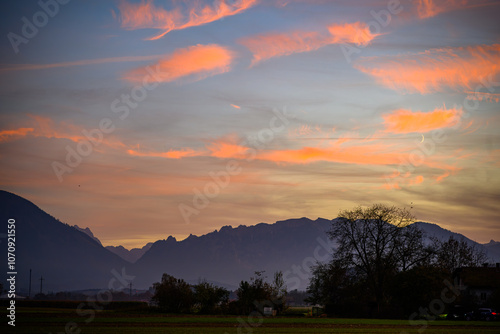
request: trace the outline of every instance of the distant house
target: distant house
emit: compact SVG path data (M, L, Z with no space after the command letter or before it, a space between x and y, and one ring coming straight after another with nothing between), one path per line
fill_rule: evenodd
M494 292L500 290L500 263L497 263L495 267L490 267L486 265L482 267L464 267L456 270L455 277L458 281L461 291L472 298L479 306L484 306L488 299L492 296Z

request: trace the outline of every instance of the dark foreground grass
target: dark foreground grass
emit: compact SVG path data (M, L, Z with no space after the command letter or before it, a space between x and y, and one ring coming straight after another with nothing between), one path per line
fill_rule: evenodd
M173 333L205 333L209 334L264 333L448 333L452 334L473 333L500 333L500 322L481 322L441 321L423 322L413 325L404 320L354 319L339 319L325 318L285 317L268 318L241 316L186 316L117 311L108 311L92 312L83 309L80 315L75 310L39 308L17 308L16 313L16 327L7 326L7 318L4 309L1 313L4 322L0 326L2 333L24 333L35 334L39 333L110 334L120 333L127 334L143 333L148 334Z

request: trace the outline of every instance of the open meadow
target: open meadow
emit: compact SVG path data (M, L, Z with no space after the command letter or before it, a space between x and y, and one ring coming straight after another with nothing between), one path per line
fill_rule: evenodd
M88 314L84 314L82 309L80 315L73 309L37 308L19 308L17 312L15 329L9 325L6 333L24 333L29 334L44 333L115 334L113 333L127 334L144 333L148 334L171 333L206 333L210 334L269 333L422 333L424 328L426 333L449 333L453 334L470 333L500 333L500 322L475 322L437 320L428 322L422 321L417 324L412 325L406 320L356 319L305 317L280 317L268 318L241 316L220 316L172 315L149 313L134 311L106 311L96 312L94 318ZM8 324L4 320L3 329ZM1 313L5 319L5 310Z

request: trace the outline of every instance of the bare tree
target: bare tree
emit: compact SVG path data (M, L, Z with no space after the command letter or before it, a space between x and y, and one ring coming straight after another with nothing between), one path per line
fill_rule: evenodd
M474 245L469 244L465 239L457 240L451 235L447 241L439 241L435 238L434 241L436 252L436 265L446 270L451 274L456 269L463 267L478 267L487 261L487 257L485 253Z
M368 208L358 207L352 210L340 211L339 216L343 218L334 223L328 233L330 238L337 241L338 247L334 254L334 261L341 261L364 275L369 288L372 292L378 308L384 299L389 278L399 271L409 269L423 259L427 255L421 250L425 249L422 240L422 232L414 226L409 225L415 220L409 210L386 206L381 204L376 204Z

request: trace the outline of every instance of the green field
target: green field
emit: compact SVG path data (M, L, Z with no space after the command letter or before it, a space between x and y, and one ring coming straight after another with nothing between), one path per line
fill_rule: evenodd
M424 329L421 325L411 326L406 320L352 319L315 318L307 317L284 317L268 318L241 316L186 316L117 311L101 311L95 313L95 318L91 319L90 312L80 316L72 309L18 308L16 316L16 327L6 326L5 310L2 313L3 323L1 327L8 330L1 333L58 333L102 334L121 333L125 334L140 333L152 334L161 333L226 333L230 334L235 333L418 333ZM434 321L428 323L424 333L500 333L500 322L484 322Z

